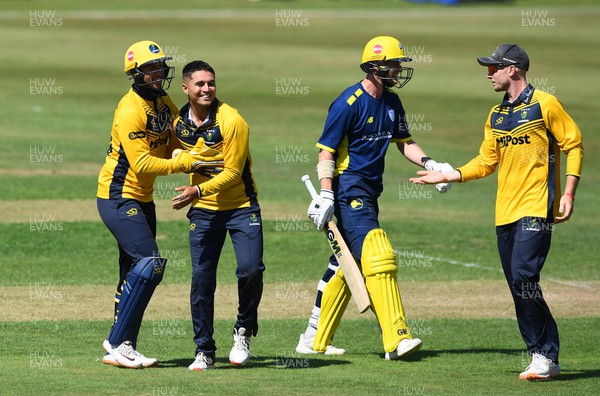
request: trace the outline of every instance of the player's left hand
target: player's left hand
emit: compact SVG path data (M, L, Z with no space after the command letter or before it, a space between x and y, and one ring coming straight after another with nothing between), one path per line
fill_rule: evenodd
M172 208L178 210L183 208L190 204L194 199L198 198L198 189L194 186L181 186L174 189L182 193L172 198Z
M574 201L571 197L567 195L563 195L560 200L559 209L559 216L555 216L555 223L559 223L567 221L572 216L574 208Z

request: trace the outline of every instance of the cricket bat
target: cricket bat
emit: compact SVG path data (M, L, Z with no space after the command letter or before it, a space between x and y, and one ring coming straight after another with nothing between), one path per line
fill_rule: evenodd
M360 313L366 312L370 307L370 299L364 281L362 273L353 257L334 221L329 221L324 230L327 240L342 270L346 282L349 288L357 308ZM319 196L310 180L310 175L304 175L302 179L311 195L312 199L318 199Z

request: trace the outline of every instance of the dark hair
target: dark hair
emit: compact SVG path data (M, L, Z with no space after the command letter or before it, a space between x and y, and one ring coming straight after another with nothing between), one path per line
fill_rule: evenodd
M194 61L190 62L183 67L182 74L183 78L190 78L193 73L197 71L207 71L211 73L216 76L214 69L207 63L203 61L199 60Z

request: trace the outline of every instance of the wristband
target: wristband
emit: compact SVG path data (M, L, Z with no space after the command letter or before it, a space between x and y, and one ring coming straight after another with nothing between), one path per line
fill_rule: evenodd
M333 160L324 160L319 162L318 161L317 167L318 179L321 180L324 178L333 178L334 174L335 165L335 161Z
M421 162L423 165L424 166L426 162L432 159L433 158L429 157L425 156L426 157L421 157Z
M563 194L569 197L574 201L575 201L575 198L573 194L566 192Z
M198 198L202 197L201 196L201 190L199 185L195 185L196 188L198 193Z

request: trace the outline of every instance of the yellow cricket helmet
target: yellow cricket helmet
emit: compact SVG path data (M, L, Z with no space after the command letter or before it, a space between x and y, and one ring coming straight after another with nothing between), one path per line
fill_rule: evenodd
M390 87L394 86L401 88L412 78L413 68L401 67L402 66L394 67L383 62L411 62L412 58L406 56L403 45L395 38L390 36L377 36L369 41L365 46L363 52L360 67L366 73L371 72L381 78L385 86Z
M139 85L148 85L143 80L145 73L138 68L143 65L153 64L157 63L163 65L164 76L154 81L161 81L161 86L164 86L164 81L168 82L167 89L174 75L174 67L168 66L166 62L173 58L166 56L158 44L153 41L145 40L132 44L126 51L124 59L124 70L133 83Z
M408 62L412 61L412 58L406 56L405 54L403 45L396 39L390 36L377 36L369 41L366 45L363 52L361 64L368 62L383 61L387 61Z

